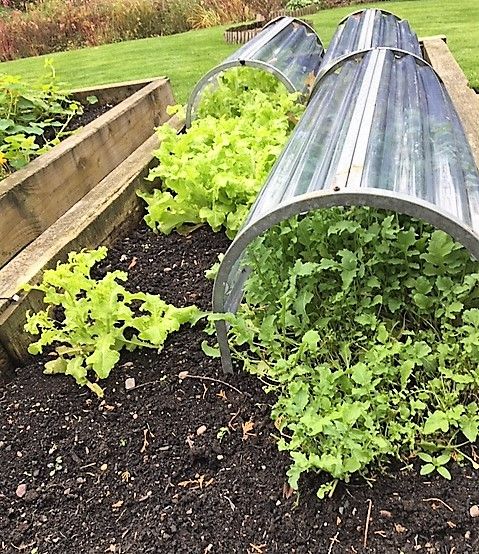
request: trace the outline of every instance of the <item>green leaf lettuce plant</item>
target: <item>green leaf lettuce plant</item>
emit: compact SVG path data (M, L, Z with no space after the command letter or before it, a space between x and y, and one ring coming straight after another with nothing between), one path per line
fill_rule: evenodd
M218 78L218 83L204 92L197 116L186 133L178 135L169 125L160 126L158 133L161 143L155 154L160 163L150 171L149 179L158 183L158 188L151 193L139 193L147 204L146 222L152 229L167 234L176 229L191 225L207 223L215 232L223 228L230 239L236 234L304 108L298 101L298 94L289 94L273 75L249 68L228 70Z
M120 271L109 272L99 281L90 276L93 265L106 257L107 249L103 246L96 250L69 253L67 263L59 263L56 268L44 272L42 283L34 286L28 285L23 288L27 291L34 290L43 292L46 309L33 314L27 313L26 332L40 337L28 347L31 354L39 354L47 347L53 347L56 357L45 363L45 374L63 373L72 376L79 385L88 387L99 396L103 396L103 391L95 379L106 379L119 359L122 348L133 350L139 347L155 348L160 352L168 335L178 330L183 323L195 324L203 315L195 306L177 308L166 303L158 296L141 292L134 293L128 292L121 283L126 281L127 273Z

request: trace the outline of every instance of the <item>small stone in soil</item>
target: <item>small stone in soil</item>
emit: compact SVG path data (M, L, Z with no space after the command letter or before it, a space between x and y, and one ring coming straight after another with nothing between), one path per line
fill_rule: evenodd
M472 507L471 505L469 512L471 516L471 517L475 518L479 517L479 506L477 505L473 505Z
M16 496L20 498L21 498L25 495L26 491L26 484L19 484L16 490Z
M208 428L204 425L202 425L196 430L196 434L199 436L205 433L207 429Z
M131 390L135 388L136 384L135 379L133 378L127 378L125 381L125 389L127 390Z

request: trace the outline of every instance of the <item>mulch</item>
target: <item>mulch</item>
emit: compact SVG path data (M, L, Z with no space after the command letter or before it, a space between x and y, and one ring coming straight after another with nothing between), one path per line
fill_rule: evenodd
M288 455L277 451L275 440L277 433L268 416L273 399L265 394L258 379L241 372L229 377L222 374L219 362L205 357L200 346L205 337L201 324L193 328L186 327L171 337L160 355L150 349L126 354L104 384L105 397L102 401L64 376L43 376L41 358L17 370L15 379L0 391L0 551L7 553L47 554L64 553L156 553L169 554L248 553L252 554L289 553L399 553L458 554L479 552L479 518L470 517L470 507L479 503L477 476L469 466L452 468L453 480L418 476L417 468L393 464L385 474L368 476L338 487L333 498L319 501L314 494L322 478L312 475L302 481L299 496L291 495L286 483ZM179 307L194 303L209 310L212 284L202 274L229 245L226 237L202 227L186 238L175 233L167 237L153 234L143 225L116 243L95 273L99 276L110 269L129 269L129 288L156 293ZM136 387L127 391L124 384L127 378L135 378ZM181 380L178 374L187 371L189 376Z

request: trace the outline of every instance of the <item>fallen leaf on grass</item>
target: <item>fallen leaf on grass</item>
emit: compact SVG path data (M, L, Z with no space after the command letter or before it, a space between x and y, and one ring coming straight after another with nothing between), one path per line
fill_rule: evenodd
M243 423L242 422L243 441L247 440L247 438L251 436L255 436L255 434L250 432L253 430L254 426L254 422L250 420Z

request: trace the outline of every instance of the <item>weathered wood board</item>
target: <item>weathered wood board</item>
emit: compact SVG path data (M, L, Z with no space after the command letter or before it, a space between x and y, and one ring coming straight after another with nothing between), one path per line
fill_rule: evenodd
M155 127L169 119L165 109L174 102L168 79L160 79L150 83L61 143L0 183L0 268L4 264L51 225L135 150L153 133Z
M71 95L77 100L83 103L87 102L88 97L96 96L101 104L106 103L116 104L124 100L138 91L142 88L154 81L166 79L163 77L156 77L153 78L113 83L104 85L100 85L96 87L79 88L71 91Z

